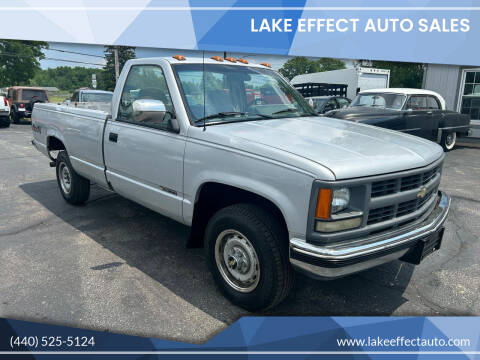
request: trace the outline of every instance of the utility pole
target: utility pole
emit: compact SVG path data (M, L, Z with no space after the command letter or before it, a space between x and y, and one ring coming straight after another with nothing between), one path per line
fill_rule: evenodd
M118 81L119 75L119 61L118 52L118 48L119 47L115 46L113 51L114 51L115 69L115 77L116 81Z

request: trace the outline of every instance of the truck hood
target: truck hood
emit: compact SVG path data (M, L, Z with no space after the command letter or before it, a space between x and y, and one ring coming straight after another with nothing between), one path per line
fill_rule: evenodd
M335 179L348 179L389 173L426 166L443 156L443 149L435 143L410 135L363 124L323 117L302 117L242 122L209 126L201 137L207 137L209 141L269 158L312 173L320 179L325 176L325 167L332 172Z

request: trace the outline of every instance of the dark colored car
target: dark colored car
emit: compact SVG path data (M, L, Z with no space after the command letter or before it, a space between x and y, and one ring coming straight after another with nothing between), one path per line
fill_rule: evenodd
M346 108L351 104L351 100L345 97L339 96L317 96L313 97L305 98L318 114L323 114L329 111Z
M349 107L344 109L330 111L324 115L329 117L358 122L399 131L414 135L439 143L447 151L452 150L455 145L457 136L465 136L469 135L470 121L469 116L445 109L445 102L442 96L432 91L417 89L391 89L383 89L367 90L358 94Z
M7 95L9 105L11 110L10 115L13 123L18 123L22 119L30 119L34 104L40 102L40 103L49 102L48 92L44 89L40 88L19 86L12 87L8 88Z

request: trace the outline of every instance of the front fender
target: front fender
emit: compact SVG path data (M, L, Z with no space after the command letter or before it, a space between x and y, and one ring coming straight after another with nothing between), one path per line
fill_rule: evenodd
M195 143L187 143L185 158L183 215L185 224L191 225L193 217L194 206L202 187L206 183L213 182L231 186L253 193L266 199L276 205L283 215L289 231L290 235L304 237L306 232L309 204L312 184L314 179L310 176L301 172L263 159L251 157L246 154L233 153L211 149L206 150L207 145Z

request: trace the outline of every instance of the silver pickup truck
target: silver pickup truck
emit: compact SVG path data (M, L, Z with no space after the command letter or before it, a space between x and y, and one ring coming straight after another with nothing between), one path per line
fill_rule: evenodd
M443 148L427 140L393 131L336 119L319 117L297 91L267 64L255 65L231 58L191 59L176 55L172 58L137 59L127 62L118 81L109 112L51 104L35 104L32 125L35 148L51 158L51 166L56 168L59 189L65 200L74 205L87 202L91 184L96 184L191 227L190 246L205 246L207 260L216 283L232 302L252 311L269 308L281 302L292 288L294 269L319 279L334 279L397 259L417 264L426 256L440 247L450 198L438 190L444 157Z

